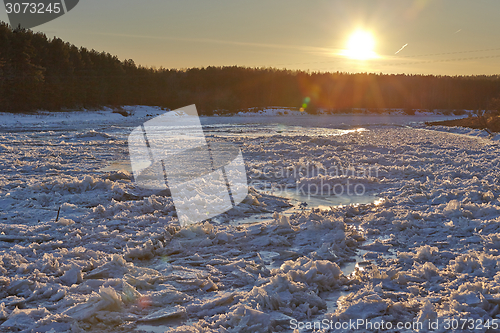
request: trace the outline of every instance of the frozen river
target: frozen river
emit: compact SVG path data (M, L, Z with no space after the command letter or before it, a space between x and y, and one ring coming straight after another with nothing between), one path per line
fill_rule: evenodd
M128 107L134 113L129 118L108 111L26 115L1 114L0 143L0 332L21 331L52 332L161 332L246 332L293 331L310 332L307 325L326 323L334 330L350 320L363 320L364 325L356 331L377 331L372 327L383 322L394 326L386 332L413 332L395 326L439 324L435 332L446 332L446 324L466 318L482 325L477 332L486 332L499 319L500 279L499 232L500 190L498 183L499 148L496 141L486 139L479 132L459 129L422 130L420 123L449 117L425 115L343 116L263 116L201 117L208 141L234 143L242 150L251 190L243 203L207 222L180 228L172 199L167 193L141 189L135 185L128 160L127 136L133 128L165 111L146 107Z

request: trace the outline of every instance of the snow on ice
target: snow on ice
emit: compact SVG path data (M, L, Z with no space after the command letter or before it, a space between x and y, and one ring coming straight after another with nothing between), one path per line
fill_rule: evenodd
M445 332L445 319L469 319L485 323L500 320L500 237L498 169L500 150L496 141L468 133L426 130L419 127L403 127L390 124L367 125L368 130L335 130L336 116L288 115L286 127L266 124L266 111L257 116L240 115L224 124L225 117L204 118L208 140L230 140L242 148L251 187L248 197L235 208L210 221L180 228L170 194L137 188L127 165L127 130L164 111L158 108L127 107L130 117L106 111L27 115L1 115L5 120L0 133L0 332L142 332L155 327L173 332L293 332L290 322L327 322L333 325L358 318L370 323L391 322L423 323L422 333L437 319L441 325L434 332ZM281 190L307 189L306 194L322 189L322 195L341 195L335 191L350 188L355 199L355 186L374 199L368 204L293 208L294 202L279 196ZM286 117L274 110L269 117ZM249 217L255 217L251 223L242 223ZM387 332L404 332L394 327ZM408 115L406 124L415 120ZM267 125L249 125L249 121ZM486 327L474 331L486 332Z

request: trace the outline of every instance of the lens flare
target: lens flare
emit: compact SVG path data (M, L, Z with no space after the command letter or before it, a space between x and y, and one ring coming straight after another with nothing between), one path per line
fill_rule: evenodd
M152 302L149 297L143 296L138 299L138 303L139 307L144 308L142 309L147 308L151 306Z
M303 100L303 104L301 106L299 110L302 112L306 109L307 109L309 102L310 104L311 98L309 97L305 97Z

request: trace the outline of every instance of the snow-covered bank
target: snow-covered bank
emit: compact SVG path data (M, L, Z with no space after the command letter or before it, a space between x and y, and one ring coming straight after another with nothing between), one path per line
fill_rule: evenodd
M454 126L444 126L438 125L440 126L426 126L425 128L429 130L441 131L444 132L463 135L474 137L485 138L491 141L496 141L500 140L500 136L495 133L491 136L487 131L479 129L475 129L466 127ZM423 128L423 125L419 125L418 128Z
M252 124L275 124L295 126L348 129L354 127L386 125L402 125L417 124L429 121L438 121L456 119L464 116L458 116L427 112L417 112L413 115L407 115L400 111L392 111L380 114L366 113L312 115L308 113L281 108L270 108L261 110L252 110L248 112L241 112L235 115L227 116L201 117L201 124L209 126ZM61 112L48 112L42 111L31 114L8 113L0 112L1 123L0 124L0 132L53 130L62 131L112 129L118 127L132 127L137 126L150 119L168 111L159 107L143 106L125 106L120 110L114 111L109 108L103 108L99 110L88 110ZM117 112L127 112L127 117Z
M157 324L174 332L292 332L292 321L304 323L326 319L332 325L351 319L365 319L372 322L441 322L439 332L445 332L445 320L475 319L483 322L500 319L499 230L500 191L497 168L500 150L496 142L474 137L402 127L370 127L370 131L354 131L341 135L309 135L309 128L293 135L245 135L254 125L240 126L241 134L224 138L240 145L246 162L249 181L257 185L269 182L276 186L329 186L362 184L366 191L384 199L375 204L341 207L323 211L309 209L286 216L279 213L288 206L285 200L252 191L243 204L223 215L219 220L179 229L172 199L165 193L153 193L136 187L128 171L98 171L111 162L127 160L127 147L123 132L116 129L110 120L104 127L91 122L70 131L33 130L24 132L3 132L0 138L0 297L0 331L77 332L129 332ZM229 221L251 215L276 212L272 218L241 226ZM353 260L357 249L364 249L364 260L351 276L343 272L346 263ZM336 306L330 302L334 293L343 293ZM308 125L318 122L312 117ZM395 328L387 332L402 332Z
M101 127L120 126L133 126L142 122L146 119L165 113L167 111L159 107L143 106L126 106L121 109L129 115L125 116L107 107L97 110L66 111L56 112L41 111L33 113L10 113L0 112L0 117L2 121L0 125L0 131L10 132L11 131L20 131L55 130L70 131L80 129L96 129Z

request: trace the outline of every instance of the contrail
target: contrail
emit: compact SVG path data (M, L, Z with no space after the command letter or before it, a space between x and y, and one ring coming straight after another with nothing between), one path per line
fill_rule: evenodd
M397 54L405 48L408 44L407 42L406 44L405 44L396 52L394 53Z

